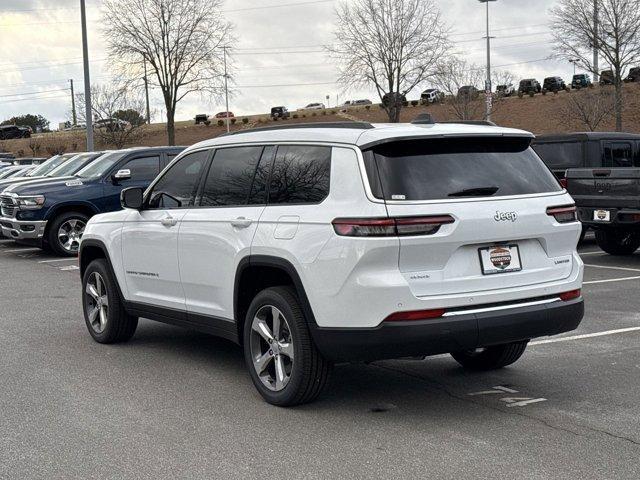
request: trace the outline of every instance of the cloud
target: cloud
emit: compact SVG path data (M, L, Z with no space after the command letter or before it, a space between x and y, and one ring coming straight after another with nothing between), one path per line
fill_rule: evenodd
M266 4L261 0L244 0L240 2L227 1L224 7L226 17L235 24L236 48L232 59L235 86L229 109L238 114L265 113L274 105L287 105L291 110L315 101L326 103L325 96L330 95L330 105L348 98L369 98L376 101L374 89L344 92L341 86L334 84L337 70L320 47L333 41L335 18L334 8L338 1L276 8L245 9L298 2L303 0L271 0ZM74 79L77 92L83 88L78 0L58 0L54 3L43 0L1 0L0 23L3 36L14 40L2 42L2 58L0 62L0 119L23 113L41 113L55 123L66 120L70 106L69 92L42 93L32 100L23 100L21 96L5 97L19 93L42 92L65 88L70 78ZM547 9L555 2L551 0L524 2L517 0L499 0L490 4L492 36L492 63L497 66L504 65L518 77L542 77L554 74L569 76L572 72L570 65L555 61L520 63L547 57L553 52L548 29ZM484 33L485 25L484 5L470 0L436 0L451 28L456 50L470 61L483 68L486 60ZM99 31L100 21L99 0L87 0L92 83L108 82L111 75ZM197 113L213 113L224 110L224 100L191 95L178 106L178 119L190 119ZM164 106L159 91L152 90L151 103L159 121ZM33 48L25 49L25 37ZM263 87L266 85L292 85L279 87ZM23 12L11 12L11 10L34 10ZM409 97L419 97L416 90Z

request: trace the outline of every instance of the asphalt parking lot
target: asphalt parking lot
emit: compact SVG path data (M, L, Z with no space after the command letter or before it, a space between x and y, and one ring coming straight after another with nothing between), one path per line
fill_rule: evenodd
M466 373L448 356L336 367L330 391L313 404L293 409L279 409L262 402L245 371L240 348L221 339L143 320L131 343L106 347L93 342L86 331L80 307L80 283L75 259L58 259L38 250L0 239L0 478L404 478L640 479L640 253L625 259L610 257L589 242L580 248L585 264L586 317L577 331L532 343L519 363L500 371L481 374Z

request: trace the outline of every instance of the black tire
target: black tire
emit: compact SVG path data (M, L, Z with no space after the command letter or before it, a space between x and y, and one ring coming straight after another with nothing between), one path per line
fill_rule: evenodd
M138 318L127 313L120 297L116 280L108 264L105 259L96 259L90 263L83 275L82 285L83 312L88 332L97 343L108 344L128 341L135 333L138 323ZM90 313L97 305L92 295L88 293L88 284L94 280L97 273L104 282L104 289L98 292L105 295L108 301L104 325L95 326L95 320L92 322ZM101 317L99 312L96 317Z
M499 369L514 363L522 356L529 341L525 341L493 346L482 349L457 352L451 353L452 357L461 365L466 369L470 370L481 371Z
M86 226L89 217L83 213L77 212L66 212L59 215L52 220L48 226L48 231L45 239L50 249L57 255L71 257L76 256L78 252L79 241L71 241L71 248L65 248L65 246L58 234L59 230L65 223L74 221L75 220ZM82 231L85 229L82 226Z
M274 405L284 407L299 405L313 401L321 394L328 382L332 368L332 364L323 358L313 343L306 319L294 289L286 286L268 288L258 293L250 305L245 321L243 338L245 361L254 385L258 391L267 402ZM270 306L276 307L283 315L290 334L290 341L293 345L294 359L290 366L290 371L287 384L279 391L268 388L260 378L254 366L252 350L252 326L254 318L261 308ZM275 359L268 368L275 367ZM258 337L257 342L263 341Z
M618 256L627 256L633 254L640 246L640 234L632 232L624 231L613 229L608 229L604 230L596 230L595 235L596 243L602 250L611 255Z

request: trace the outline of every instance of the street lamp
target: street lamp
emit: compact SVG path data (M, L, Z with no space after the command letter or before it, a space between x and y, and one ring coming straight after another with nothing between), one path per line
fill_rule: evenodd
M579 61L579 59L569 59L569 63L572 63L573 65L573 73L575 77L576 71L576 66Z
M486 118L489 122L491 118L492 102L491 93L492 93L491 70L490 42L491 38L489 32L489 2L496 1L498 0L477 0L481 3L486 3L486 30L487 52L487 74L485 86L486 110Z

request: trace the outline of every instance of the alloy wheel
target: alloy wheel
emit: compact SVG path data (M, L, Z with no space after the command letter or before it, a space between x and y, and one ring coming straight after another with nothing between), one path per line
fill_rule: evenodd
M293 369L294 355L293 339L289 325L283 313L276 306L265 305L258 310L253 318L250 339L251 356L254 369L262 384L270 390L275 392L283 390L290 381Z
M81 220L72 218L61 224L58 230L58 241L63 249L68 252L77 252L79 247L80 242L86 226L85 222Z
M103 332L107 324L109 303L105 283L103 277L97 272L92 272L89 277L85 289L86 301L85 305L86 315L90 325L94 332L99 334Z

